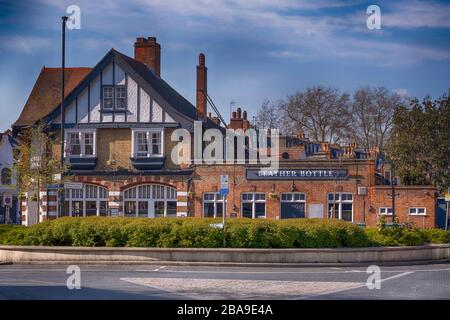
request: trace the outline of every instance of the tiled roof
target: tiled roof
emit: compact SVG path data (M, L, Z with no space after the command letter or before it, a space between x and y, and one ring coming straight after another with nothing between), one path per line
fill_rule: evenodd
M51 68L43 67L39 75L28 99L18 119L13 125L13 127L28 126L33 124L40 119L44 117L56 108L59 104L61 100L61 68ZM65 96L67 96L81 81L91 70L91 68L83 67L78 68L66 68L65 75Z

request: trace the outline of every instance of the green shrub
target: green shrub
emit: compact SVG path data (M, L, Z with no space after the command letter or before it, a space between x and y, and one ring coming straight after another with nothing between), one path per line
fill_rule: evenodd
M419 245L429 243L450 243L450 233L444 230L432 229L416 229L403 226L396 226L385 228L362 229L354 224L339 220L307 219L291 219L278 221L261 219L227 219L225 233L222 229L210 227L214 223L220 223L222 219L182 218L158 218L154 219L140 218L116 218L96 217L76 218L67 217L48 221L29 227L0 225L0 244L19 245L78 246L144 247L218 248L223 246L223 238L225 237L227 247L234 248L320 248Z

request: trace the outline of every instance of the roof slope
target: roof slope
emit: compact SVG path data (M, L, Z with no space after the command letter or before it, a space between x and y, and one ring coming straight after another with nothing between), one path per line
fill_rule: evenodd
M51 68L43 67L39 75L28 99L18 119L13 125L13 127L33 125L35 122L44 117L58 106L61 100L61 68ZM79 68L66 68L65 75L65 96L67 97L70 93L92 69L85 67L81 67Z
M115 54L116 54L120 57L137 73L165 100L174 108L179 112L191 118L196 119L197 117L196 108L186 99L181 95L166 82L161 78L154 73L152 69L149 68L144 64L136 60L113 49Z

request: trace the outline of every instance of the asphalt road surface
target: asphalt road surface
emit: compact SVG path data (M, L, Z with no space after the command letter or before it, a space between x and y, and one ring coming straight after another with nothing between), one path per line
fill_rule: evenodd
M369 289L366 284L368 279L373 273L367 273L366 267L339 267L295 268L185 266L156 266L116 265L80 266L79 283L82 288L69 290L67 286L67 280L73 286L77 285L77 279L67 272L67 265L0 265L0 300L19 299L19 300L76 299L100 300L105 299L232 299L450 299L450 264L436 264L432 265L399 266L381 267L379 288ZM370 284L378 284L372 278Z

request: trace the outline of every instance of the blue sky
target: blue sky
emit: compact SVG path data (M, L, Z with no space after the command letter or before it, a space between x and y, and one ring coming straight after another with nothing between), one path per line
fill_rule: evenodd
M208 91L224 117L229 118L230 101L234 100L236 105L248 110L251 117L264 99L277 100L313 85L329 85L348 93L362 86L385 86L402 94L420 97L427 95L436 97L446 93L450 85L450 3L446 1L387 1L281 0L277 1L261 0L127 0L72 0L0 1L0 131L7 129L18 117L42 66L60 67L60 18L70 4L77 4L81 9L81 30L67 31L67 66L94 66L111 47L133 57L133 43L137 36L156 36L162 47L161 76L195 105L195 69L199 52L205 52L208 69ZM367 30L367 6L375 4L381 8L381 30Z

